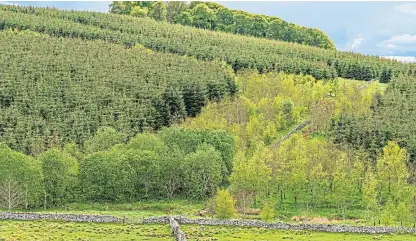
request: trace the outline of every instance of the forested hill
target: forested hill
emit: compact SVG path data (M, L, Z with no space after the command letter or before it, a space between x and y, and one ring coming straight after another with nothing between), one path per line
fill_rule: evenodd
M159 52L166 52L195 57L202 60L217 60L224 61L236 71L247 68L257 69L260 73L267 72L282 72L311 75L317 79L330 79L336 77L363 80L380 79L381 82L389 82L392 76L413 71L414 65L399 63L393 60L384 59L377 57L345 52L341 52L286 42L263 39L226 33L222 33L162 22L158 22L148 18L138 18L122 15L58 10L27 7L4 6L0 8L0 29L6 29L10 28L23 30L27 29L59 37L81 38L87 40L98 39L131 47L139 44Z
M217 3L209 2L191 1L191 3L171 1L167 2L159 1L154 2L148 1L114 1L110 6L110 13L129 15L137 17L150 17L158 21L166 21L187 26L218 31L284 41L314 46L329 49L335 49L334 43L321 31L317 29L308 28L289 23L277 17L265 16L266 15L253 14L243 11L229 9Z
M310 75L318 79L332 79L338 76L350 79L367 80L378 79L382 82L389 82L392 77L404 73L414 73L414 65L402 63L377 57L337 51L285 42L211 31L157 21L147 18L89 12L63 11L54 9L8 6L1 6L0 10L1 52L0 72L2 84L0 91L0 140L14 149L28 153L39 153L51 146L60 145L69 141L75 141L80 145L102 126L111 126L132 136L144 130L156 130L182 120L188 116L195 117L209 100L220 100L226 96L235 94L237 90L234 80L234 74L245 69L255 69L258 73L275 72Z
M227 188L242 213L251 208L279 202L281 214L287 216L284 210L294 210L297 216L303 210L315 210L321 213L337 210L332 217L352 217L348 211L363 210L373 225L380 216L383 224L390 225L391 214L398 213L397 221L405 224L415 209L416 111L416 69L414 64L403 64L393 60L275 40L214 31L133 16L0 5L0 183L12 183L24 198L13 206L23 208L63 205L70 202L125 202L130 204L136 200L180 197L204 200L210 206L209 198L213 197L219 188ZM271 148L280 139L301 123L308 123L304 129Z
M141 48L127 49L120 45L106 43L100 40L84 41L77 39L56 38L29 31L18 32L14 31L1 31L0 39L0 142L4 142L14 149L28 153L37 154L49 147L72 141L81 143L88 139L102 126L111 126L132 136L142 131L158 129L189 116L196 116L204 104L209 100L215 100L234 93L232 70L228 70L219 62L199 61L189 57L180 57L172 54L158 53Z

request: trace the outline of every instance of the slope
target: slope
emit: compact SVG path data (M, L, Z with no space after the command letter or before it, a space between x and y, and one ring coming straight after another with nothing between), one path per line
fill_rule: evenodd
M0 16L0 29L14 28L21 29L28 29L56 36L69 37L77 37L85 39L98 39L123 44L128 47L140 44L155 51L194 56L198 59L207 60L217 59L228 63L236 71L246 68L256 68L260 73L284 71L288 73L311 75L317 79L329 79L337 76L350 79L367 80L378 78L387 83L393 75L413 69L415 65L405 65L392 60L383 59L375 56L370 56L324 49L302 45L210 31L146 19L120 15L96 13L53 10L49 9L25 8L10 6L1 7Z
M212 2L191 1L190 3L184 2L144 2L138 1L134 2L120 1L114 1L110 6L110 13L129 15L137 17L150 17L159 21L166 21L187 26L211 30L271 39L297 43L329 49L335 49L334 43L321 31L317 29L308 28L289 23L277 17L265 16L266 15L252 14L244 11L228 9L220 4Z
M217 100L234 92L232 73L219 62L199 61L188 57L154 52L146 49L127 49L120 45L111 44L100 41L85 41L78 39L56 38L28 31L20 32L1 31L0 36L0 141L5 142L12 148L29 153L36 154L48 147L71 141L81 143L90 137L100 126L111 126L132 136L144 130L157 129L183 119L187 116L196 116L202 107L208 100Z

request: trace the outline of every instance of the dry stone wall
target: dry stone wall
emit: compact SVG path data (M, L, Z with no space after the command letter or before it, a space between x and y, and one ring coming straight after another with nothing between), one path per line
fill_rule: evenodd
M153 223L166 224L170 224L173 232L178 241L186 241L185 234L179 229L179 224L186 224L209 225L216 226L223 225L228 226L251 227L259 227L272 229L293 230L304 230L341 233L355 233L376 234L399 233L416 233L416 228L394 227L370 226L357 226L343 225L321 224L291 224L280 222L272 223L268 223L256 220L227 220L205 219L192 219L182 216L177 216L172 218L167 216L163 216L159 217L153 217L143 218L141 223L148 224ZM28 220L26 221L43 219L50 220L58 220L76 222L118 223L121 223L135 220L129 220L112 216L98 215L68 214L51 214L29 213L20 213L0 212L0 220Z
M72 214L50 214L30 213L0 212L0 219L19 220L27 220L25 221L45 219L50 220L58 220L76 222L87 222L108 223L120 223L124 222L124 219L115 217L114 216L94 215Z
M172 233L174 234L177 241L186 241L186 237L185 233L181 230L179 225L178 223L173 217L169 217L169 221L171 226Z
M294 230L304 230L325 232L342 233L352 233L375 234L400 233L416 233L416 228L394 227L370 226L360 226L342 225L320 224L291 224L280 222L272 223L268 223L256 220L227 220L205 219L190 219L182 216L178 216L173 218L180 224L193 224L204 225L221 226L219 225L246 227L258 227L271 229ZM152 218L144 219L144 223L167 223L168 217L154 217Z
M272 148L276 148L284 141L290 138L293 134L302 129L307 125L311 123L311 121L309 120L307 120L303 122L290 131L287 135L283 136L283 137L273 144L272 143Z

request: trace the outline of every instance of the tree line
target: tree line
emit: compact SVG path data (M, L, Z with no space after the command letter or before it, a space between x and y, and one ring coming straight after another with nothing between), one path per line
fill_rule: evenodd
M259 143L269 146L286 134L296 126L306 120L311 121L308 127L310 132L325 133L331 125L332 120L347 114L361 116L370 113L376 95L382 95L383 85L376 82L372 82L362 89L363 83L359 81L353 81L338 78L330 81L317 80L310 76L295 75L280 73L269 73L260 75L255 70L240 72L236 77L236 82L239 87L238 95L231 98L226 98L219 102L212 102L205 106L197 117L186 119L181 125L188 128L203 129L226 130L233 134L237 137L236 142L238 149L249 153L253 151Z
M371 111L366 115L362 116L344 115L337 119L334 119L331 128L331 135L336 143L340 143L349 145L355 148L362 148L368 151L374 159L379 155L382 148L389 141L394 141L398 143L408 151L413 163L416 157L416 140L414 134L416 130L414 97L416 84L415 83L415 76L412 72L405 75L404 74L394 78L387 88L383 95L378 95L372 106Z
M409 224L415 220L415 203L414 168L412 154L392 139L386 140L381 147L376 147L378 151L376 157L367 149L342 143L333 137L333 122L346 116L361 118L370 115L384 93L384 85L374 82L364 86L362 82L341 79L325 82L316 80L309 76L302 76L272 73L260 75L252 71L238 74L236 80L239 86L239 95L232 99L226 99L219 103L211 103L205 106L198 117L186 120L182 125L192 129L225 129L236 136L236 153L232 172L229 178L230 182L229 191L236 201L236 207L243 213L253 207L262 207L262 215L267 219L277 210L291 209L300 210L310 210L333 209L342 218L348 218L350 210L364 210L367 221L376 224L391 225L395 223ZM283 142L276 148L271 144L305 119L311 123L303 130ZM338 131L347 140L360 130L343 129L341 125Z
M232 67L235 72L248 68L256 69L259 73L283 71L289 73L311 75L317 79L328 79L339 77L351 79L366 80L379 79L386 84L392 77L397 76L401 73L414 73L414 64L403 64L393 60L385 59L375 56L367 56L359 54L329 50L303 45L224 33L215 32L157 21L147 18L137 18L122 15L59 10L27 7L3 6L0 12L0 28L5 29L9 28L26 29L60 37L75 37L89 40L96 39L122 44L130 48L138 44L159 52L168 52L183 55L188 55L203 60L215 60L223 61Z
M140 132L148 130L155 130L183 121L186 116L196 116L209 100L218 100L235 92L234 76L231 70L221 63L214 61L199 61L189 57L155 52L138 47L127 49L120 45L106 43L102 41L83 41L79 39L61 39L28 31L12 31L0 31L0 74L1 78L0 99L0 140L15 150L35 155L53 146L58 146L71 141L81 144L89 138L102 126L109 126L126 133L131 137Z
M169 198L176 197L202 199L212 196L219 187L227 183L227 179L232 169L232 163L235 150L233 137L224 131L207 131L187 130L179 128L164 128L156 134L148 132L139 134L127 141L126 134L109 127L101 127L96 134L80 146L73 142L60 147L51 148L34 157L23 154L13 150L4 143L0 144L0 205L7 209L18 208L50 207L77 201L85 201L130 202L136 200Z
M384 225L388 226L397 223L408 225L416 221L414 200L415 194L415 185L410 181L412 170L409 165L408 153L395 142L388 142L375 162L368 158L365 152L342 148L322 139L305 139L301 134L295 134L288 140L284 142L274 151L261 146L257 147L253 154L248 156L242 152L237 152L233 172L230 177L230 191L236 198L238 207L243 211L253 206L265 205L269 202L275 203L278 210L288 206L296 209L317 210L324 208L336 209L340 218L348 218L349 210L364 209L366 220L375 225Z
M334 43L321 30L308 28L284 21L280 18L248 13L249 12L229 9L217 3L193 1L189 3L183 2L167 2L157 1L153 2L145 1L135 1L131 2L121 1L116 1L111 3L109 13L129 15L136 17L149 17L159 21L166 21L177 24L216 31L253 36L263 38L286 41L329 49L335 49Z

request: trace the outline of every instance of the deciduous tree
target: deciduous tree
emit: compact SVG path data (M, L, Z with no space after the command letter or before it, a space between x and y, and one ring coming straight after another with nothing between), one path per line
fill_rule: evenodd
M234 201L232 197L228 191L223 189L222 189L217 192L215 200L215 213L217 218L222 219L228 219L232 218L235 214L236 212L234 206Z

